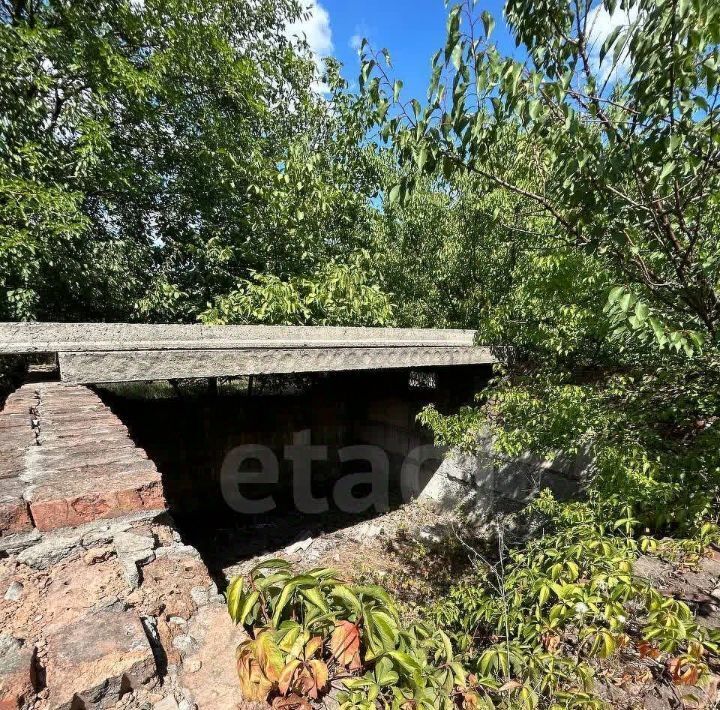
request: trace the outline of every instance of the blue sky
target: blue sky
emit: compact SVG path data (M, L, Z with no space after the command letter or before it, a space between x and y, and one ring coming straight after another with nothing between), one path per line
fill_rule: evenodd
M345 78L356 87L359 71L358 47L362 37L367 37L375 49L388 48L393 60L393 78L403 79L405 87L402 97L406 100L414 97L424 101L431 72L430 64L433 54L444 45L447 10L443 0L303 0L311 13L309 20L289 27L287 33L305 35L320 64L323 56L331 55L343 62ZM497 23L493 38L504 55L522 56L522 48L516 48L502 16L503 0L480 0L478 9L490 11ZM591 33L595 51L616 25L630 21L619 6L611 17L598 2L592 14Z
M312 19L298 28L304 31L312 48L320 55L332 54L345 64L345 76L353 85L357 82L359 67L357 46L362 37L367 37L377 49L385 47L391 52L395 77L403 80L405 85L404 95L408 98L415 96L422 99L425 95L430 75L430 63L433 54L444 45L447 11L443 0L306 0L313 13ZM483 9L488 9L495 17L497 23L496 38L505 50L512 51L514 45L509 38L502 19L502 0L491 0L483 3Z

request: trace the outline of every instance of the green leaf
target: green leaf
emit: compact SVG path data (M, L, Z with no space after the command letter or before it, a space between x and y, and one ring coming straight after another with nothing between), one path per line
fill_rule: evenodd
M456 70L459 71L462 65L463 55L464 49L462 41L458 41L452 50L451 55L451 60Z
M612 304L616 302L625 292L625 286L615 286L610 292L608 299L608 303Z
M274 626L277 627L285 607L293 594L297 588L297 582L294 580L290 580L283 589L275 605L272 620Z
M402 201L401 198L403 190L403 185L399 184L392 187L389 194L389 201L391 205L396 204Z
M659 182L663 182L670 174L675 168L675 161L670 161L665 163L662 168L658 178Z
M240 576L234 579L229 586L226 593L226 598L228 611L231 617L236 624L239 623L240 615L240 611L244 597L244 579Z
M416 659L407 653L396 651L391 651L386 654L387 656L396 662L399 667L407 674L411 675L422 672L422 668Z
M649 314L649 310L647 305L642 302L638 302L635 308L635 316L639 324L644 323L647 319Z
M365 624L371 624L379 639L383 651L387 651L391 650L397 645L398 639L398 629L394 620L386 613L380 611L374 610L368 612L365 618Z
M495 26L495 21L492 15L487 11L482 11L481 18L483 25L486 38L489 39L489 38L493 31Z
M255 591L250 594L247 597L244 601L238 613L236 623L245 624L260 596L260 592Z
M619 302L619 306L624 313L627 313L630 308L634 302L634 296L630 293L625 293Z
M252 568L250 572L250 576L253 577L259 572L264 570L281 569L290 569L291 567L290 563L285 560L279 559L269 559L271 560L266 560L259 563Z
M345 585L337 585L331 588L330 593L331 596L339 599L351 610L356 613L360 611L361 607L361 603L358 597Z
M327 602L323 597L319 589L315 588L303 589L305 588L299 588L299 594L316 607L323 613L329 613L329 608Z

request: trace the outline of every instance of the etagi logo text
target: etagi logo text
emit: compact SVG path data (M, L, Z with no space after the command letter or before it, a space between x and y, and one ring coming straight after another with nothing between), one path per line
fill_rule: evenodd
M329 461L329 451L326 445L312 445L309 429L293 435L293 444L284 447L283 456L292 466L292 498L295 509L304 514L322 514L330 511L331 499L335 508L346 513L362 513L373 508L379 513L388 511L390 506L390 459L385 449L372 445L356 445L338 448L337 459L341 465L350 462L363 462L368 470L344 474L335 481L331 496L315 496L312 489L312 462ZM247 498L240 490L252 485L263 486L277 484L280 479L280 466L276 454L268 446L251 444L234 447L224 458L220 480L223 497L229 507L238 513L252 515L268 513L276 508L276 501L272 495L259 498ZM407 502L417 497L422 490L424 465L431 461L442 461L447 451L446 447L423 445L411 450L402 462L399 478L402 501ZM253 471L242 470L249 463L253 463ZM370 493L356 495L359 488Z

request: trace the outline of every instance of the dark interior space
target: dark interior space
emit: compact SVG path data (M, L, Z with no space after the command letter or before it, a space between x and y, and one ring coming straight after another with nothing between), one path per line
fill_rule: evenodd
M430 402L446 414L472 402L475 393L483 389L492 371L487 365L412 370L367 371L255 377L213 381L201 380L98 386L99 394L128 427L136 443L145 450L161 472L171 514L187 542L198 548L214 573L231 562L282 549L304 534L333 531L373 517L404 502L398 474L409 451L432 442L432 434L417 423L416 416ZM327 461L319 457L311 462L310 503L298 502L296 465L286 458L286 447L306 444L327 447ZM389 475L376 486L368 474L372 464L360 459L341 462L338 453L345 447L370 444L383 450L389 459ZM226 458L237 447L259 446L268 448L278 461L277 477L255 477L263 469L262 462L250 455L241 461ZM240 471L240 484L232 477L229 484L251 503L249 510L234 511L223 488L223 464L226 477L228 469ZM338 498L338 482L345 478L352 495L360 500L351 512ZM420 486L430 478L440 461L427 461L421 472ZM360 481L351 487L348 477L365 473L354 478Z

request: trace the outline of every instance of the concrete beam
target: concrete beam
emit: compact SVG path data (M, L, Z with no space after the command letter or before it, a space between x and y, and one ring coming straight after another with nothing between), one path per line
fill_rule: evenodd
M254 348L292 348L438 346L473 346L474 331L467 330L292 326L229 326L80 323L0 323L0 353L21 354L36 352L69 352L147 350L198 350Z
M474 331L462 330L257 326L144 325L132 324L40 324L0 323L0 353L57 353L62 381L77 384L272 374L487 364L496 362L497 358L490 348L474 345Z
M341 371L485 364L497 362L488 348L405 347L387 348L344 348L210 350L110 352L59 353L61 380L72 383L120 382L250 375Z

